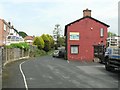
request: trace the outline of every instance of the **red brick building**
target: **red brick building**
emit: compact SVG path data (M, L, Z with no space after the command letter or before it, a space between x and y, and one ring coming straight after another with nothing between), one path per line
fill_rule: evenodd
M85 9L87 10L83 10L83 16L82 18L70 23L65 26L66 45L66 51L67 59L70 60L84 60L91 61L93 60L95 56L94 57L95 53L95 48L99 46L102 47L102 46L106 47L107 32L108 30L109 25L106 24L92 17L91 16L91 10Z
M6 41L6 37L8 36L10 32L10 28L12 28L12 27L9 22L8 24L4 19L0 19L0 47L4 45L5 45Z

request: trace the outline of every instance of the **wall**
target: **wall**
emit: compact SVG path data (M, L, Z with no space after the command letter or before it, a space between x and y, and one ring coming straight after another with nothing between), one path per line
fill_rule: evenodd
M1 57L0 60L2 61L2 65L4 65L5 67L6 64L11 62L14 61L26 58L29 58L29 50L26 51L22 49L16 48L10 49L0 48L0 51L1 55L0 53Z
M107 33L107 27L100 23L93 20L89 18L86 18L80 21L70 25L70 26L67 27L67 39L68 37L67 42L68 56L68 60L83 60L92 61L94 58L94 50L93 45L97 45L102 43L100 42L103 41L103 44L106 45ZM79 45L79 53L75 55L71 54L70 51L70 45ZM70 32L79 32L80 36L80 39L78 40L70 40ZM100 28L104 28L104 36L102 39L100 36Z
M0 46L4 45L3 44L3 22L1 18L0 20Z

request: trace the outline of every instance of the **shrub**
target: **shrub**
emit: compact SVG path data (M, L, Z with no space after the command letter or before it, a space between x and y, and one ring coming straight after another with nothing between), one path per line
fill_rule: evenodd
M46 52L43 50L38 49L36 50L35 51L35 56L41 56L46 55Z
M49 37L47 35L43 34L41 37L43 38L45 45L43 51L44 49L47 53L51 48L51 46Z
M44 48L44 39L43 41L42 37L35 37L34 41L33 42L34 45L37 45L38 49L40 49L40 50Z
M26 50L27 50L31 47L26 43L24 42L22 43L15 43L5 46L8 48L18 48Z

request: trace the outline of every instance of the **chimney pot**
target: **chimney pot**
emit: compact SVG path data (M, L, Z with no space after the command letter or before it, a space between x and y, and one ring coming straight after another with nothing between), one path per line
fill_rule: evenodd
M83 17L89 16L90 18L91 16L91 10L89 10L88 8L85 10L83 10Z
M9 25L11 25L11 22L8 22Z

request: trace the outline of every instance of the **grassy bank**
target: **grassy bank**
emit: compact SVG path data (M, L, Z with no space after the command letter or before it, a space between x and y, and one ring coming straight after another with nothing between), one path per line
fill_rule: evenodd
M38 57L47 55L51 55L52 54L54 50L49 50L51 51L46 52L43 50L35 49L37 50L35 50L31 52L30 53L30 57Z

